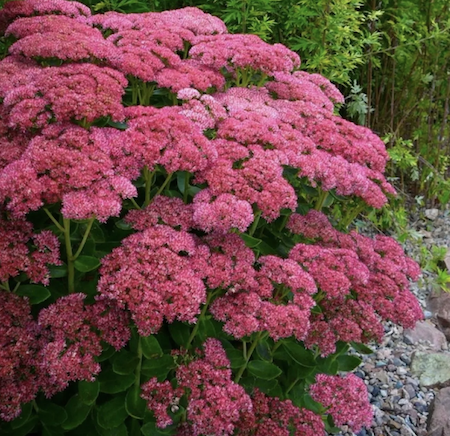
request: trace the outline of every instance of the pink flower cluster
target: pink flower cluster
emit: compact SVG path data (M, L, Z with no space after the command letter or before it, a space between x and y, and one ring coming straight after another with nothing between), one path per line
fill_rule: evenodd
M159 427L163 428L172 423L168 410L176 410L182 396L186 396L188 402L187 411L187 419L183 434L194 436L207 435L233 435L243 417L252 412L252 401L242 386L231 380L232 374L229 361L223 348L218 340L210 338L203 344L203 351L197 349L197 357L189 363L179 365L176 371L176 381L177 387L173 388L168 381L159 383L155 377L142 386L142 397L147 400L148 408L153 411Z
M25 272L32 282L37 283L49 284L50 275L47 264L60 265L61 261L59 255L59 242L56 236L52 232L44 230L40 233L35 234L31 223L24 220L2 220L0 222L0 282L7 282L10 278L15 277L21 272Z
M197 350L197 357L183 356L192 360L188 363L180 364L176 371L176 388L169 381L159 382L154 377L142 386L142 396L147 402L148 408L154 413L158 427L165 428L173 422L169 412L176 412L181 399L185 397L187 401L187 420L182 426L178 434L185 436L216 435L230 435L237 434L247 436L253 435L262 436L312 436L323 435L325 428L321 417L306 409L300 409L294 406L291 401L268 397L256 389L250 397L242 387L231 380L230 363L220 342L215 339L208 339L203 346L203 351Z
M111 137L123 136L122 132L113 129L99 130L93 128L90 132L80 127L68 124L55 124L46 128L41 134L34 137L20 158L8 164L0 174L0 198L3 202L10 199L6 206L13 216L20 217L32 210L36 210L45 203L62 202L62 213L66 218L85 219L95 216L103 223L109 216L117 216L122 208L122 199L136 196L136 189L129 179L126 171L121 171L120 156L116 157L111 149L115 144Z
M423 313L416 299L409 289L409 279L417 280L420 270L417 264L406 256L400 245L391 238L378 236L373 239L361 235L354 231L347 234L339 232L333 228L324 214L311 209L306 216L296 214L292 215L287 226L293 233L300 235L315 243L311 244L298 243L290 252L289 258L297 262L313 277L319 289L321 313L311 315L311 327L305 342L310 347L317 345L324 356L335 351L335 341L369 342L374 339L380 341L383 335L382 320L391 320L409 328L413 327L417 320L423 319Z
M70 381L81 380L92 380L100 370L100 365L93 359L102 352L101 339L118 349L124 346L130 337L127 313L116 308L113 302L100 299L93 305L84 306L85 294L74 294L61 298L40 312L37 322L33 319L28 301L11 293L0 292L0 301L2 309L0 317L0 417L4 420L12 420L20 414L22 404L34 399L40 389L48 397L65 389Z
M197 248L197 243L193 236L184 231L177 231L166 225L155 225L132 235L122 241L122 245L103 258L100 271L102 275L98 284L100 294L116 301L119 307L128 310L141 335L145 336L158 332L164 320L171 322L176 320L194 323L200 311L200 305L206 301L206 291L202 278L202 267L204 263L201 250Z
M321 416L318 415L307 409L300 409L292 404L291 400L281 400L278 398L269 397L256 389L253 393L252 397L253 413L246 416L239 434L246 436L256 435L261 436L319 436L325 434L325 428Z
M318 374L316 377L316 383L310 386L310 393L314 400L321 403L327 409L326 413L332 416L336 426L348 425L354 432L358 432L364 426L370 426L373 416L373 412L368 400L367 390L363 380L352 374L348 374L344 377L338 376L332 376L324 374Z

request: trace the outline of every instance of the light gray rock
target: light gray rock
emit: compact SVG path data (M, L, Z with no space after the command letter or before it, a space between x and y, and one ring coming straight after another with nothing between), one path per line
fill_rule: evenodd
M447 340L444 334L435 327L431 322L427 321L422 321L417 323L413 329L405 329L404 334L404 339L406 343L413 345L418 343L421 341L425 341L429 342L432 350L438 351L447 348Z
M426 209L424 213L426 218L433 221L437 219L439 215L439 209L433 208L429 209Z
M450 436L450 388L445 388L438 392L435 398L430 407L430 414L427 426L428 432L428 436Z
M413 356L411 366L411 371L418 376L421 385L427 387L442 387L450 385L450 353L429 353L416 351Z

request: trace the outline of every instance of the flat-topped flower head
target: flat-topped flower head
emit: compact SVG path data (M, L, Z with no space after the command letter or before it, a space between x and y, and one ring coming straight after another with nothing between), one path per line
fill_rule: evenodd
M127 308L141 335L147 336L158 332L164 320L171 322L176 320L194 323L200 311L200 305L206 301L206 290L197 267L197 242L191 235L183 231L177 231L167 225L154 225L141 232L132 235L122 241L122 245L103 258L98 287L100 294L114 300L120 308Z
M316 383L310 387L310 393L314 400L319 402L327 409L327 413L331 415L334 421L337 426L348 425L354 432L358 432L364 426L370 426L373 416L372 408L368 400L368 396L366 387L363 381L353 374L349 374L344 377L338 376L332 376L324 374L320 374L316 376Z
M3 32L10 23L17 17L25 17L37 15L63 15L75 18L81 17L79 18L89 17L91 13L90 9L86 6L79 2L62 0L13 0L5 3L0 11L0 32Z
M258 71L270 76L277 72L291 72L300 65L300 59L297 54L281 44L277 44L271 45L262 41L257 35L227 35L224 34L220 35L207 36L198 38L198 42L190 49L189 55L203 64L211 67L217 70L224 68L235 73L237 69L242 69L249 68L254 71Z

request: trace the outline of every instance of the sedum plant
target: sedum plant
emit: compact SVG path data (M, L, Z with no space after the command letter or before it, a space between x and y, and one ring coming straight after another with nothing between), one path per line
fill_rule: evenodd
M381 236L372 239L347 229L360 210L382 207L394 190L383 175L388 156L382 141L369 130L337 117L334 107L344 101L338 90L323 76L299 71L300 57L281 44L270 45L253 35L228 34L224 22L193 7L158 13L124 14L113 12L95 15L83 4L61 0L17 0L8 2L0 13L0 28L8 42L8 54L0 63L0 297L2 308L0 315L0 411L2 435L89 435L318 435L346 424L355 431L371 423L372 413L364 383L350 372L362 361L353 352L370 353L367 343L382 340L385 319L411 328L423 315L408 283L419 276L419 268L393 239Z

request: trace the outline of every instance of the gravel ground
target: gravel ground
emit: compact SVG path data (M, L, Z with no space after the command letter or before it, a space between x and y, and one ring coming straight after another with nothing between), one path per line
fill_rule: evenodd
M412 345L404 336L402 327L387 322L385 326L385 336L382 344L370 346L375 352L370 355L359 355L363 360L362 364L355 370L355 374L363 380L367 386L370 401L374 411L374 418L372 426L361 430L356 436L427 436L426 428L430 404L436 392L420 385L418 378L413 375L410 370L411 356L414 351L423 351L431 349L430 344L422 343ZM425 245L430 251L433 246L450 247L450 210L430 213L423 210L411 218L411 228L420 234L421 238L417 243L407 242L404 247L408 255L418 260L420 252L420 244ZM426 318L432 318L432 313L426 310L426 303L433 286L433 274L424 272L418 284L412 284L412 290L422 305ZM355 434L344 427L339 436L354 436ZM432 219L426 217L431 215Z

